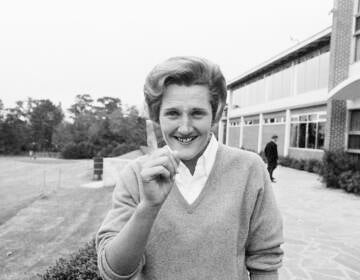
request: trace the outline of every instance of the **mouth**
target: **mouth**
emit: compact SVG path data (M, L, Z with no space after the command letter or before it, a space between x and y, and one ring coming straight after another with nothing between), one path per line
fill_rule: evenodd
M178 142L184 145L187 145L192 143L198 136L189 136L183 137L173 136Z

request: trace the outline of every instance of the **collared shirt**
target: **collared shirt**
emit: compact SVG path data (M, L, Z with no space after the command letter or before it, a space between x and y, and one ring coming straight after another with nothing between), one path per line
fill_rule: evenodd
M185 199L189 204L193 203L199 195L204 187L209 175L214 164L217 151L219 145L214 135L212 135L209 143L203 154L199 158L196 165L194 174L192 175L187 167L181 162L180 163L178 169L178 173L175 177L175 181L178 188L180 192Z

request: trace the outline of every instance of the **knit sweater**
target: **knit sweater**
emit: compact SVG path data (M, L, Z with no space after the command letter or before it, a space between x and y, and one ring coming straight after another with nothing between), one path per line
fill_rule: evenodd
M281 266L283 252L280 246L283 242L282 227L282 220L274 198L268 173L264 164L260 157L254 153L233 148L220 144L216 156L216 160L206 183L201 193L192 204L188 204L175 185L162 206L155 220L146 246L144 259L135 273L138 279L175 280L193 279L202 280L218 279L241 280L273 280L278 279L277 269ZM140 166L139 159L131 163L121 172L118 183L113 194L113 205L100 228L96 237L99 269L104 279L134 279L130 277L119 277L109 266L106 261L104 248L108 243L122 228L130 218L136 207L142 198L141 190Z

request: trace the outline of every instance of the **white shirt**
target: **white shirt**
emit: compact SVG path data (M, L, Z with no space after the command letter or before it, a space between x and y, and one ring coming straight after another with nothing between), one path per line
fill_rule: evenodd
M180 192L187 202L191 204L194 202L201 192L208 178L212 168L214 164L217 151L219 145L214 135L212 135L209 143L203 154L199 158L196 165L194 174L192 175L187 167L186 167L181 161L177 170L178 173L175 177L175 181L178 188Z

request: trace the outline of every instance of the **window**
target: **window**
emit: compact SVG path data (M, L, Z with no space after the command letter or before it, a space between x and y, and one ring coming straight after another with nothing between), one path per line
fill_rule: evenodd
M348 141L348 149L353 149L360 150L360 109L355 109L357 110L352 110L349 112L350 116L349 130Z
M259 125L259 119L245 119L245 125L248 126L255 125Z
M290 145L291 147L313 149L323 149L324 147L325 130L326 112L320 112L316 113L296 115L291 117Z
M264 120L264 125L271 124L283 124L285 121L285 117L281 117L281 116L279 117L265 117Z
M354 35L355 45L354 60L356 61L360 60L360 4L358 0L357 14L356 12L355 19L355 26Z

